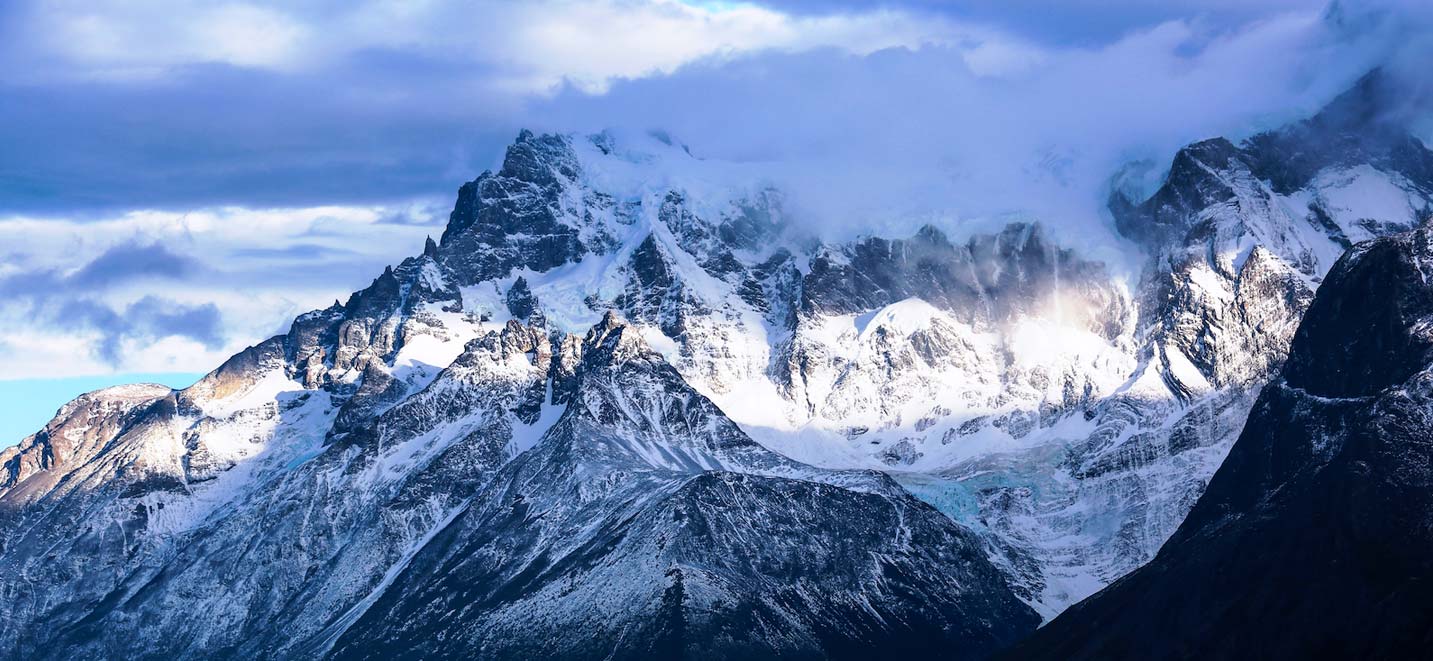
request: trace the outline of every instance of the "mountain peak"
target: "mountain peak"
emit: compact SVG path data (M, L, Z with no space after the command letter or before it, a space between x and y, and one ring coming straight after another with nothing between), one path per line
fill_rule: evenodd
M584 363L590 365L621 363L636 357L645 357L653 354L652 350L637 330L621 317L617 311L609 309L604 314L600 322L591 329L584 338L583 347Z
M1362 76L1353 86L1336 97L1322 108L1309 122L1326 129L1343 131L1366 130L1381 123L1398 121L1392 111L1397 105L1397 89L1390 76L1381 68L1375 68Z
M508 147L499 175L514 178L541 185L556 185L560 177L568 181L576 180L580 167L569 139L565 136L556 134L535 135L530 131L524 129L512 145Z
M1420 323L1433 317L1433 289L1427 285L1428 268L1433 263L1432 230L1424 227L1405 234L1377 239L1357 246L1336 264L1315 297L1293 341L1283 375L1289 385L1317 395L1329 397L1357 397L1374 395L1386 388L1401 383L1424 367L1433 351L1433 340Z
M1305 187L1326 168L1368 165L1380 170L1396 172L1416 185L1433 190L1433 155L1419 139L1410 133L1405 110L1411 106L1408 93L1399 82L1380 68L1366 74L1312 117L1285 127L1253 136L1242 145L1243 156L1256 176L1270 182L1277 193L1290 194Z

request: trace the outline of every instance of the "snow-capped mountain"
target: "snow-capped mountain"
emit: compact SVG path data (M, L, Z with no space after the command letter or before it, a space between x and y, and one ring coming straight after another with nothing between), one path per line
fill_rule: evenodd
M1109 205L1121 232L1144 247L1149 262L1134 289L1137 321L1129 328L1128 363L1136 365L1114 389L1100 392L1081 414L1035 429L1025 449L973 458L938 474L954 479L958 489L923 476L915 489L948 511L972 512L1011 547L1024 549L1041 569L1030 573L1035 603L1051 614L1147 561L1185 517L1237 437L1259 388L1280 368L1300 318L1327 270L1349 242L1416 226L1433 214L1433 153L1378 111L1393 91L1376 71L1310 119L1234 144L1220 138L1188 146L1175 157L1163 185L1146 199L1134 203L1118 192Z
M336 631L336 658L459 657L472 650L498 658L675 658L709 655L737 658L771 653L859 657L936 649L953 656L982 656L1034 626L1037 616L1005 587L998 571L983 557L979 540L877 473L839 473L804 467L758 446L644 343L638 331L610 314L583 339L566 409L538 445L509 462L419 551L371 605L365 604L352 625Z
M981 657L1032 630L1039 617L1013 594L974 536L878 473L830 471L803 466L759 446L684 380L611 311L582 339L511 321L473 341L422 390L359 424L357 411L380 408L360 384L340 405L330 391L309 391L288 379L279 341L240 356L188 391L103 392L125 403L71 414L46 430L53 437L77 437L76 429L123 426L115 442L46 490L5 492L8 615L66 626L7 627L7 648L30 658L112 658L116 656L288 657L455 653L476 648L499 658L634 655L725 646L733 653L834 655L907 648ZM445 606L408 593L432 581Z
M825 470L797 463L756 443L647 344L674 344L658 329L620 319L661 319L695 299L680 299L682 282L667 273L668 291L633 284L671 269L670 246L636 230L599 195L578 202L523 164L559 172L575 157L570 138L521 136L506 167L464 190L500 190L509 208L483 198L467 217L461 200L443 242L387 271L346 303L300 316L286 334L249 348L184 392L142 386L87 395L7 457L4 502L5 650L29 658L354 656L376 648L438 654L469 644L499 656L626 656L723 646L732 653L834 655L901 649L934 649L959 657L981 657L1033 630L1040 617L1014 594L977 537L877 472ZM411 638L420 618L398 631L383 613L427 607L395 596L424 588L462 580L465 608L442 612L446 636ZM502 251L524 266L500 280L485 279L492 264L465 255L494 232L513 239ZM554 238L560 203L579 204L594 216L583 231ZM457 548L477 563L432 574L432 564ZM553 268L551 251L576 247L582 257ZM603 290L623 305L589 303Z
M1298 329L1280 376L1263 389L1241 436L1187 520L1152 562L1070 609L1010 654L1014 658L1416 658L1425 656L1433 615L1430 611L1433 537L1428 523L1433 512L1433 451L1429 445L1433 387L1432 289L1427 278L1433 267L1433 234L1426 228L1357 245L1332 270Z
M287 332L245 350L185 391L142 385L93 393L71 403L41 432L0 456L0 648L26 657L450 655L473 648L495 657L673 654L713 645L728 655L833 655L920 648L955 657L988 654L1150 559L1181 523L1237 438L1259 389L1282 365L1299 319L1337 255L1351 242L1414 226L1433 208L1433 154L1375 111L1385 90L1375 74L1312 119L1235 144L1213 139L1180 150L1162 187L1142 200L1118 192L1110 204L1117 229L1147 258L1142 271L1128 278L1027 220L964 236L927 226L910 235L822 243L789 216L782 193L749 167L699 160L665 136L519 135L499 169L463 186L443 235L342 303L298 317Z

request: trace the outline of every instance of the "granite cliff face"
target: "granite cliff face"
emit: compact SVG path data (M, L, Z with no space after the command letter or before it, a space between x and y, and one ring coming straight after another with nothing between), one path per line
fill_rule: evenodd
M500 169L463 186L443 235L347 299L296 318L287 332L243 351L186 391L140 386L92 393L66 407L46 429L0 457L0 649L19 657L360 657L399 654L449 656L476 649L494 657L674 654L841 656L900 650L955 656L984 656L1149 560L1188 515L1238 436L1262 386L1282 370L1300 320L1338 254L1350 243L1418 225L1433 199L1428 150L1370 108L1384 91L1375 75L1310 120L1239 143L1211 140L1181 149L1160 189L1140 200L1119 193L1110 204L1118 229L1141 252L1143 269L1130 278L1065 245L1049 227L1023 221L960 237L929 226L908 235L822 243L789 218L781 192L732 166L701 161L664 138L520 134Z

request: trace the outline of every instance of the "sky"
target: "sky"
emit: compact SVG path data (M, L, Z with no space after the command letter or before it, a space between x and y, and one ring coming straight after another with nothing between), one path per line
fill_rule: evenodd
M203 374L187 373L115 373L100 375L51 379L30 379L0 380L0 401L4 402L5 415L0 415L0 448L16 443L42 429L53 416L58 408L78 394L111 386L135 383L157 383L174 388L183 388L193 384Z
M958 231L1010 213L1032 215L1074 244L1113 242L1101 205L1113 172L1144 162L1152 185L1178 146L1213 135L1242 136L1309 114L1373 66L1414 68L1421 62L1433 15L1426 2L1294 0L908 0L904 1L780 0L750 2L651 0L180 2L152 0L16 0L0 4L0 380L13 390L44 379L44 401L0 402L0 420L55 408L99 377L112 381L146 373L203 373L237 350L282 331L294 315L342 298L440 233L458 186L499 163L504 147L522 127L541 131L666 130L704 158L777 165L802 217L831 238L908 230L932 220Z

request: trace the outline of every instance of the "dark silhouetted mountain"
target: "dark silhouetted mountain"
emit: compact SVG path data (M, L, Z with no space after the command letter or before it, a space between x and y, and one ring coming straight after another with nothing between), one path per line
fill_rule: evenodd
M1433 474L1433 338L1429 331L1433 316L1433 233L1422 229L1355 246L1332 270L1299 328L1280 378L1265 387L1237 443L1190 515L1153 561L1067 611L1011 653L1011 658L1090 659L1149 658L1422 658L1433 638Z

